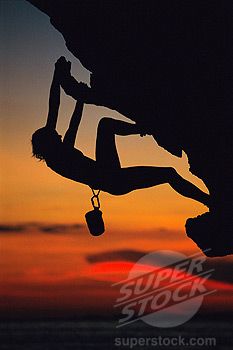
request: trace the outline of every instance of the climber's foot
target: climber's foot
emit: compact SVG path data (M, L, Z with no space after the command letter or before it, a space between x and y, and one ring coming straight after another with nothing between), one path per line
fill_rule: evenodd
M211 208L211 204L210 195L206 194L204 200L201 202L210 209Z

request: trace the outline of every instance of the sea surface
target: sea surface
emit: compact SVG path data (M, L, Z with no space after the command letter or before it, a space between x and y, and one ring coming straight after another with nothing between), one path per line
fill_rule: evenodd
M169 349L219 349L217 350L233 349L233 331L232 322L218 321L212 319L200 322L189 322L181 326L167 329L163 328L157 328L144 324L141 320L135 323L121 328L116 328L116 322L110 321L73 321L69 322L65 321L51 321L41 322L36 321L28 322L0 322L0 350L61 350L72 349L76 350L91 349ZM147 339L149 343L153 337L155 343L155 338L166 339L165 343L170 342L172 338L183 337L188 342L192 337L204 339L214 337L216 340L216 345L198 345L194 346L184 345L154 345L150 343L150 345L135 344L140 338ZM129 343L130 339L134 339L133 343Z

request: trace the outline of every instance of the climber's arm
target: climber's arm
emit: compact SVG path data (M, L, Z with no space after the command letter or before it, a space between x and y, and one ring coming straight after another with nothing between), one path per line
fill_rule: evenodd
M76 136L80 122L82 117L83 105L85 105L81 102L76 102L75 108L70 121L69 127L64 137L63 143L71 147L74 147Z
M67 74L63 76L61 80L61 85L66 94L72 97L77 100L81 100L87 102L87 97L90 93L90 89L87 86L87 85L81 82L78 82L71 74Z
M56 129L57 120L58 116L58 112L60 104L60 81L58 72L56 68L55 69L50 89L49 102L49 108L46 126L47 127L51 129Z

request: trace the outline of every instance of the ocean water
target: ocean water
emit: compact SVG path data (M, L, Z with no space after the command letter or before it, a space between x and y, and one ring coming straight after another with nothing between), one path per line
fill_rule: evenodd
M149 326L140 321L134 324L116 329L116 322L110 321L99 322L95 321L78 321L66 322L62 321L30 322L0 322L0 350L60 350L73 349L77 350L106 349L186 349L213 349L228 350L233 349L233 328L231 322L221 321L214 321L213 319L207 321L189 322L181 326L168 329L158 328ZM187 342L191 337L206 338L215 337L216 341L216 345L211 346L205 345L188 346L182 344L178 346L166 345L152 345L151 343L146 345L135 344L139 338L150 339L159 337L169 339L179 336L185 338ZM130 339L135 339L133 344L129 344Z

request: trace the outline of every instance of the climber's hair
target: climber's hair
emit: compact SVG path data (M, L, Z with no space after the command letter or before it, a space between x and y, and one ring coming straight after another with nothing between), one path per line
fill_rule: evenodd
M54 140L55 136L57 139L58 135L55 130L52 130L47 127L42 127L34 132L32 136L31 142L32 146L32 156L42 161L46 160L48 153L52 148L54 144Z

